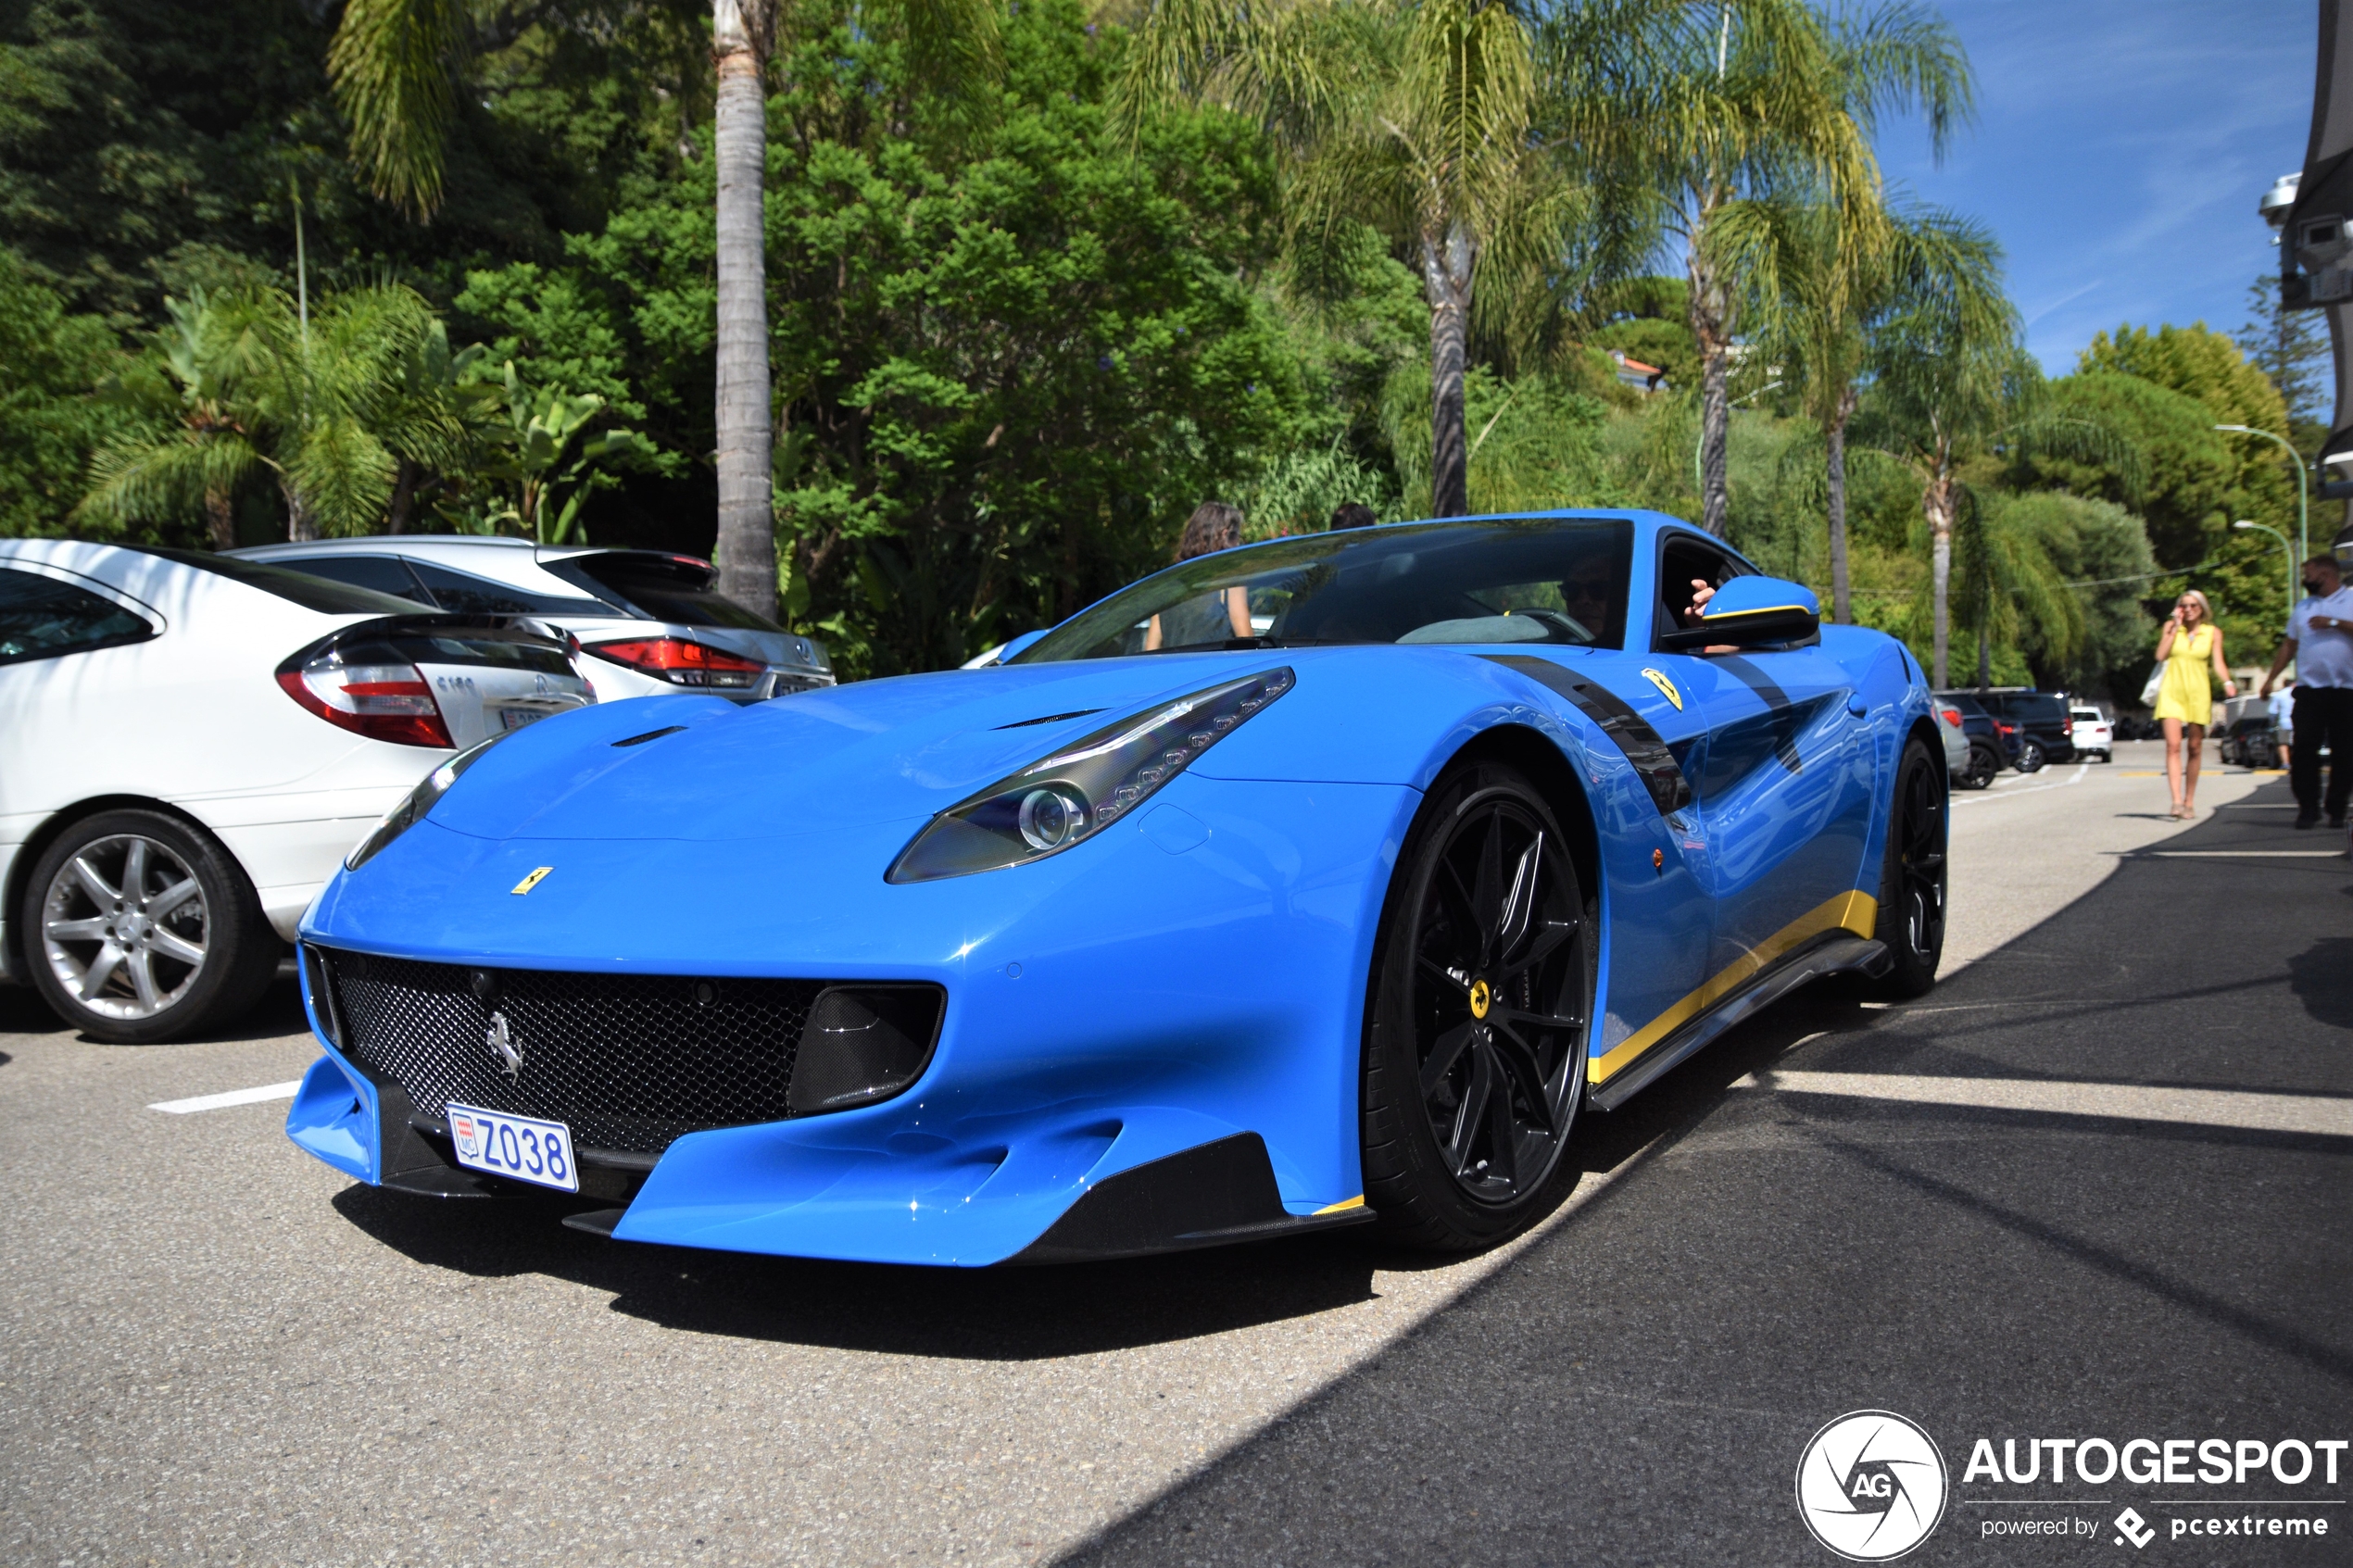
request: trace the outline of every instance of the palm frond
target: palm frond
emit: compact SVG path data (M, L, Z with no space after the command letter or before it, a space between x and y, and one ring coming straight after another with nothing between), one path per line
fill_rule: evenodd
M347 0L328 56L328 71L337 105L349 123L351 157L373 193L422 219L431 217L442 199L447 136L455 118L454 72L468 45L467 19L463 0Z

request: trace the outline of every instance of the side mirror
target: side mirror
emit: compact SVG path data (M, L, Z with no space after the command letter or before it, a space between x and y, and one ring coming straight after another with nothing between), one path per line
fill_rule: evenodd
M1694 651L1708 646L1751 646L1767 644L1801 642L1818 634L1820 621L1818 598L1811 590L1794 582L1760 576L1742 576L1724 583L1702 610L1699 624L1668 630L1656 640L1661 646L1677 651Z
M1000 651L996 662L1000 665L1011 661L1015 656L1024 651L1046 635L1047 629L1039 629L1025 633L1009 640Z

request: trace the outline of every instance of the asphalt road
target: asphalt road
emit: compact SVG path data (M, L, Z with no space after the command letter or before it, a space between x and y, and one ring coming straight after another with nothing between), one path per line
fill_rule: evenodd
M1717 1045L1616 1115L1592 1119L1558 1212L1489 1258L1437 1266L1336 1235L1302 1243L1077 1269L957 1273L752 1259L596 1242L530 1210L429 1205L354 1187L283 1142L283 1100L170 1115L151 1103L292 1080L312 1055L283 995L235 1036L148 1049L102 1047L65 1034L21 992L0 1005L0 1558L28 1562L635 1562L1831 1563L1800 1524L1792 1481L1808 1436L1843 1411L1886 1408L1920 1423L1951 1467L1947 1516L1910 1561L2037 1562L2121 1552L2108 1520L2130 1504L2157 1529L2146 1553L2198 1562L2346 1562L2353 1450L2336 1482L2050 1486L1963 1477L1974 1440L2353 1438L2353 870L2325 834L2294 833L2277 776L2210 775L2195 825L2171 823L2149 747L2125 746L2116 766L2053 769L1956 804L1954 969L1930 998L1896 1009L1801 994ZM2331 1537L2172 1537L2173 1521L2330 1517ZM1993 1519L2082 1519L2096 1536L1988 1536Z

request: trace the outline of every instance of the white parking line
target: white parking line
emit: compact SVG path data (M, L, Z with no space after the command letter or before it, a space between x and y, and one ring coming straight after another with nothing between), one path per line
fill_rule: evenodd
M2347 851L2335 849L2305 849L2284 850L2243 849L2239 850L2127 850L2108 852L2125 858L2320 858L2345 859Z
M2214 1126L2259 1131L2353 1137L2353 1098L2239 1091L2175 1088L2100 1083L1766 1070L1741 1079L1733 1086L1792 1093Z
M184 1114L248 1104L292 1098L301 1086L300 1080L152 1104L147 1109L173 1114Z
M2088 773L2092 764L2086 762L2079 764L2073 775L2058 782L2035 784L2021 788L1995 789L1963 798L1953 798L1951 804L1956 807L1985 804L1994 801L2018 797L2025 794L2067 787L2082 783Z

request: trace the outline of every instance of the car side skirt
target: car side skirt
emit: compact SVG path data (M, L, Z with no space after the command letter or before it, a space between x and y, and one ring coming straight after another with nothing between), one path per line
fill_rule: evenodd
M1715 975L1608 1052L1589 1059L1589 1081L1594 1103L1612 1110L1737 1022L1806 982L1833 972L1882 972L1888 960L1884 945L1873 939L1879 905L1873 896L1856 890L1834 897L1785 927Z

